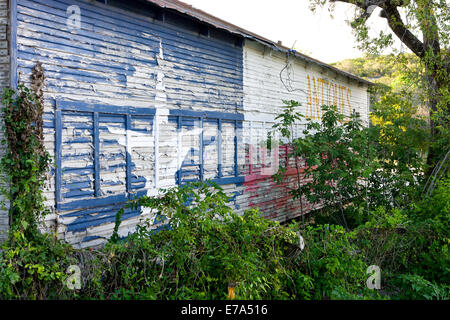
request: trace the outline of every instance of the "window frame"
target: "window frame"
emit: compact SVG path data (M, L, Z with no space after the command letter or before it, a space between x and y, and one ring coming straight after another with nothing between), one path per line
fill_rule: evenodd
M205 148L203 132L204 121L217 120L218 140L218 152L217 179L208 179L218 184L237 184L245 182L244 176L240 175L238 161L238 149L239 139L238 130L243 128L243 124L244 118L243 114L235 113L229 113L213 111L198 111L175 109L169 111L169 117L176 119L178 136L181 135L183 117L198 120L200 120L200 135L199 139L200 143L199 147L200 151L199 175L199 179L186 181L182 181L182 170L183 166L182 162L177 166L178 168L176 180L176 185L182 185L188 182L199 181L205 181L203 169L204 169L204 152ZM234 175L223 177L222 163L220 160L223 154L222 141L222 126L223 122L233 123L234 127ZM179 154L181 147L179 138L178 137L177 153Z
M131 116L144 116L151 117L152 126L154 126L156 112L156 108L138 108L130 106L117 106L101 104L94 104L77 101L55 100L55 157L56 173L55 194L56 210L65 211L111 205L125 202L135 197L141 196L143 191L132 193L131 180L132 176L131 167L131 156L129 152L126 152L126 190L124 194L101 197L100 192L101 179L100 176L100 156L99 158L100 144L99 120L100 114L122 115L126 117L125 123L127 135L131 127ZM88 114L91 113L93 118L93 130L94 176L94 195L90 198L71 201L63 198L61 193L63 172L62 171L62 127L63 129L62 116L62 112L79 112Z

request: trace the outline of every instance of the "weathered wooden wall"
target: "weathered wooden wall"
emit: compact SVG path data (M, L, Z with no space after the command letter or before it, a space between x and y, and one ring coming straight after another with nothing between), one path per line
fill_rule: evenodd
M223 32L211 31L209 35L197 24L173 15L160 16L149 8L143 8L139 14L90 1L54 0L18 0L17 9L18 74L21 81L28 82L32 68L38 59L42 62L46 73L45 110L46 145L55 161L46 194L52 214L47 217L49 227L55 227L59 236L70 242L84 246L98 243L111 234L115 214L123 201L136 195L156 192L157 188L175 185L181 164L192 167L181 170L183 182L190 178L199 178L200 171L206 177L211 177L218 166L218 127L223 132L221 151L223 155L222 178L235 178L234 165L234 138L242 119L242 44L233 37ZM65 10L74 3L80 7L81 29L71 28L66 23L70 15ZM127 211L120 233L124 235L132 230L141 218L139 212ZM201 158L206 154L207 166ZM200 136L202 124L206 130ZM205 151L200 152L204 143ZM232 153L225 151L231 147Z
M342 113L348 116L354 111L359 112L364 123L368 125L369 106L368 102L367 85L361 85L356 81L330 70L287 54L273 51L267 47L254 41L246 40L244 47L244 126L244 140L246 144L252 146L252 150L248 153L243 194L247 196L249 206L259 208L266 217L280 221L285 221L298 216L300 212L300 204L298 200L294 201L288 193L289 188L295 187L297 182L295 164L293 158L287 165L286 158L286 148L280 147L279 151L279 164L287 168L287 179L285 183L277 185L273 182L269 151L265 145L276 116L282 112L282 100L294 100L302 103L297 111L314 120L320 119L322 113L319 107L324 104L335 104ZM293 128L295 137L301 136L304 127L302 123ZM311 206L307 203L303 209L310 210Z
M232 204L239 213L250 207L259 207L267 218L284 221L299 215L299 204L288 196L288 190L295 182L294 164L286 162L286 147L267 149L267 139L276 115L281 111L282 99L302 102L299 111L314 119L319 119L321 103L335 104L347 115L354 109L368 122L367 87L341 74L285 53L271 51L269 47L198 23L178 14L167 12L132 1L109 1L110 6L95 1L55 0L13 0L12 14L17 16L17 45L12 48L18 59L13 64L13 76L26 83L30 82L31 69L38 60L42 62L47 76L45 91L45 144L54 159L46 188L47 205L52 210L46 221L47 227L55 229L59 237L79 246L92 246L103 242L112 232L116 212L126 200L144 194L156 194L158 189L196 180L214 179L232 196ZM126 235L143 219L155 219L150 213L129 210L125 213L119 234ZM271 177L280 164L288 168L288 182L276 186ZM80 29L67 22L74 13L72 5L80 6ZM302 132L302 124L296 126L296 136Z
M8 45L10 38L10 17L8 7L8 0L0 0L0 90L2 93L4 88L10 86L10 46ZM4 240L6 236L6 231L8 228L8 214L7 210L0 209L0 242ZM6 148L2 145L0 148L0 156L3 156ZM5 200L1 194L0 197L0 202ZM0 132L0 139L3 139L3 132ZM8 207L8 203L5 203L5 206Z

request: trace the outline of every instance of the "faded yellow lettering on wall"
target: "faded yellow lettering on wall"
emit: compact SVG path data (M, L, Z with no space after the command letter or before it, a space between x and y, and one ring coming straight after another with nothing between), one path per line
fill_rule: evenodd
M307 75L308 84L306 112L305 117L311 119L321 119L322 113L321 106L325 104L330 105L335 105L338 109L340 113L349 116L352 112L351 101L351 89L325 79L317 78Z
M310 80L310 76L308 74L307 76L308 82L308 86L307 103L306 112L305 117L309 118L314 119L312 103L311 86Z
M319 89L318 91L319 86L319 82L317 80L317 88L316 86L316 82L314 76L313 79L313 89L314 87L313 97L314 99L312 100L316 103L314 103L315 106L319 105L318 93ZM320 108L316 108L317 114L317 118L315 119L321 119L320 114Z
M348 87L347 89L347 103L349 110L348 108L349 114L349 115L352 114L352 110L350 102L351 92L351 91Z

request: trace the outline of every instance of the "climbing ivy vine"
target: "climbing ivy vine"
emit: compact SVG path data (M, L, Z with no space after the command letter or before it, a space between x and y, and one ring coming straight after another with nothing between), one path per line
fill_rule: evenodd
M31 89L22 84L18 85L17 90L6 88L3 93L2 98L4 121L3 125L4 137L1 142L6 148L6 152L0 161L0 168L3 173L5 181L0 191L4 194L10 205L9 212L11 230L20 230L27 236L32 236L38 227L39 217L43 217L46 213L44 202L43 187L45 180L45 174L49 168L50 156L44 147L43 130L43 96L42 89L44 82L44 75L42 65L38 62L33 69Z

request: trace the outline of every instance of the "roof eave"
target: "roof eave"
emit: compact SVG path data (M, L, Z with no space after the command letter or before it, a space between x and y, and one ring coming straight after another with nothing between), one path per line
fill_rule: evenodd
M147 0L147 1L165 9L170 9L182 14L186 15L198 21L247 39L253 40L272 48L278 51L293 54L297 57L309 63L313 63L349 78L372 87L375 83L362 78L334 67L330 65L288 48L281 45L261 36L220 19L208 13L193 7L187 4L177 0Z

